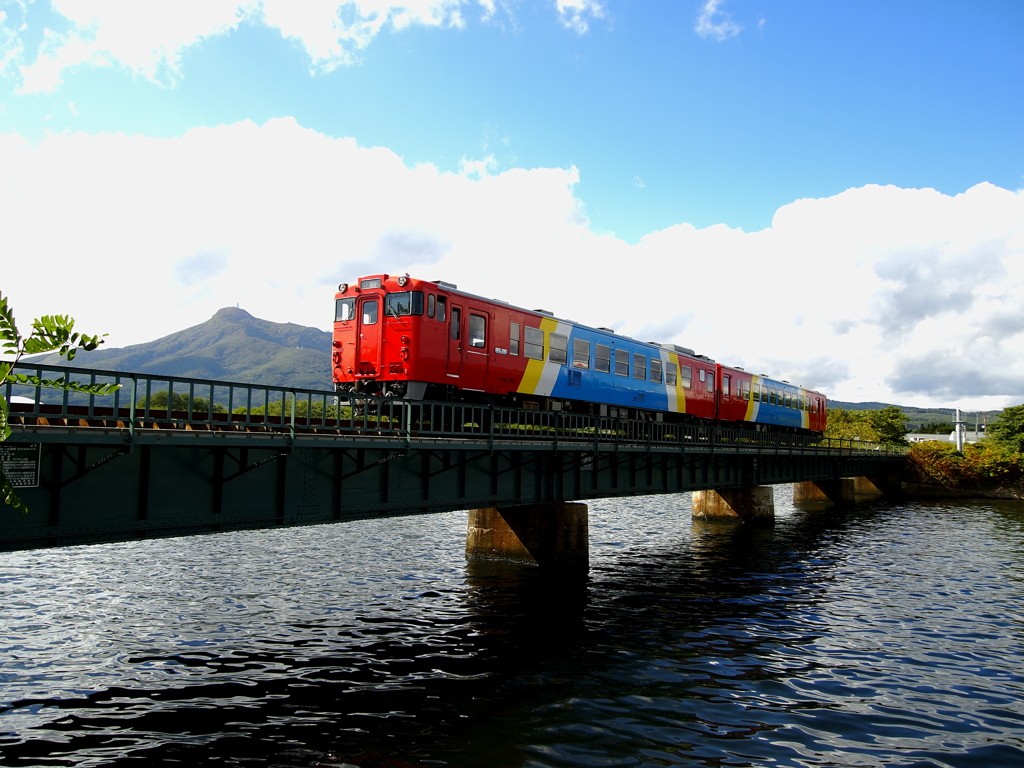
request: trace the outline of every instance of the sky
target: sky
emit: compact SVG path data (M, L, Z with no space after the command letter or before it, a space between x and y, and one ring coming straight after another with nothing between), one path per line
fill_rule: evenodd
M681 344L717 360L823 391L834 400L991 410L1024 402L1024 3L1017 0L785 0L304 0L0 0L0 287L24 328L39 314L71 314L86 333L105 333L112 348L149 341L205 321L220 308L236 305L263 319L329 329L336 285L366 274L401 274L456 283L461 289L649 341Z

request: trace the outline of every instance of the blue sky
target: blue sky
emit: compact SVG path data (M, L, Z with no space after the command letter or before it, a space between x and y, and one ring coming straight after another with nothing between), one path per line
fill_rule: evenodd
M1024 137L1024 2L751 2L747 0L480 2L433 0L291 3L280 0L178 2L36 0L0 3L0 160L8 169L0 194L23 263L61 263L66 248L95 255L146 277L157 260L174 301L155 317L125 298L119 316L36 287L30 273L10 272L1 289L32 312L61 310L43 302L62 299L119 345L144 341L204 319L219 307L236 303L265 318L326 327L329 284L364 271L425 271L473 290L589 322L685 343L730 363L758 365L845 398L995 407L1024 400L1024 369L1009 369L982 386L976 371L1024 351L1015 287L1020 276ZM658 276L659 292L633 314L593 298L611 278L633 283L635 270ZM725 301L732 316L771 312L781 331L771 345L751 336L749 323L711 319ZM275 263L306 267L290 280L264 270ZM825 300L819 294L855 287L860 294Z

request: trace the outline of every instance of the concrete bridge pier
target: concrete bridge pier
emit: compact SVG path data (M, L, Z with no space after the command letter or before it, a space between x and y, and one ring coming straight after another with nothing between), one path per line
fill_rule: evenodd
M496 508L490 507L470 510L467 531L466 555L471 559L498 560L534 564L539 566L587 570L589 563L589 543L588 508L584 503L544 503Z
M692 517L702 519L736 519L746 521L775 519L773 487L769 486L752 486L737 488L727 488L699 491L694 491L692 495Z
M834 479L798 482L793 484L793 503L826 503L834 505L852 504L856 502L856 484L853 478Z
M871 476L860 476L854 478L854 491L857 496L871 498L884 497L891 498L900 496L903 492L899 477L891 475L873 475Z
M835 505L855 503L860 500L868 500L876 498L897 496L901 490L900 484L897 478L883 475L800 482L793 485L793 499L795 503L806 502L823 502Z

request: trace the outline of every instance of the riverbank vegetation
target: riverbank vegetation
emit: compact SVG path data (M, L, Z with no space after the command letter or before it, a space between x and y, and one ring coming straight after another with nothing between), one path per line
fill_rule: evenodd
M833 439L900 444L906 444L905 436L908 432L908 419L897 406L888 406L877 410L849 410L841 408L829 408L827 428L824 437Z
M985 438L976 444L966 444L960 452L953 443L946 441L929 441L912 445L903 477L906 482L935 486L957 491L972 491L988 494L994 492L1024 499L1024 405L1005 409L987 431Z

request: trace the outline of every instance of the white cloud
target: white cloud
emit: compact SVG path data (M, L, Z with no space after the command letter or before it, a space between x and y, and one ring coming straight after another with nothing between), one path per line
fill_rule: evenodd
M590 19L601 19L605 17L604 7L596 0L555 0L558 14L562 24L580 34L588 32Z
M496 171L484 161L446 174L431 165L408 166L389 149L360 147L353 139L327 137L285 118L259 126L249 122L192 130L175 139L78 134L50 136L37 144L0 134L0 225L5 233L3 289L24 322L41 313L70 313L87 333L108 331L114 347L144 341L202 322L222 307L236 305L269 320L328 327L334 285L371 272L405 273L454 282L466 290L617 330L637 338L682 344L724 362L820 388L836 399L993 408L1024 401L1024 193L981 184L953 197L933 191L867 186L826 198L797 201L778 210L770 228L752 234L720 225L699 230L685 223L649 234L635 245L592 231L575 192L578 170L545 168Z
M387 24L398 31L413 25L464 27L462 11L468 0L259 0L132 0L50 0L51 8L67 22L67 30L44 29L38 50L26 52L22 38L25 28L13 29L13 21L0 14L0 72L17 70L21 79L19 93L51 92L59 87L66 72L84 66L120 66L137 75L163 85L173 85L180 77L184 51L210 37L227 34L245 23L262 24L278 31L284 37L298 41L308 55L313 71L330 71L353 60ZM493 3L481 2L484 17L493 13Z
M705 38L710 37L720 41L736 36L742 31L742 26L733 21L731 15L719 9L725 0L707 0L700 9L695 27L697 34Z
M116 0L51 0L51 8L70 22L70 29L62 32L46 29L35 60L20 67L23 93L52 91L60 85L64 72L84 65L99 66L120 65L141 76L165 84L174 82L180 74L181 55L190 46L208 37L225 33L236 27L245 14L245 5L234 0L185 0L172 4L158 0L136 0L126 3Z

